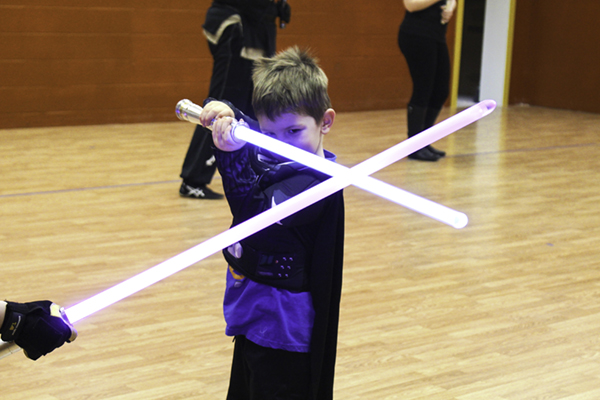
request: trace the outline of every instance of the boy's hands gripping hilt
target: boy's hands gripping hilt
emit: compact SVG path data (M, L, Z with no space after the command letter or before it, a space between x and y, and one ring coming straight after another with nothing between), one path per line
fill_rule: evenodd
M0 328L1 339L6 342L13 341L24 350L26 356L34 361L61 346L66 342L73 342L77 336L77 332L68 320L64 311L60 306L49 301L39 301L27 303L7 302L4 321Z
M209 101L203 108L187 99L178 102L176 106L176 115L181 120L201 125L213 132L213 142L215 146L221 150L229 152L237 150L245 145L246 142L236 137L235 133L236 127L241 126L248 128L248 124L242 120L237 121L234 117L235 113L226 103L219 101Z

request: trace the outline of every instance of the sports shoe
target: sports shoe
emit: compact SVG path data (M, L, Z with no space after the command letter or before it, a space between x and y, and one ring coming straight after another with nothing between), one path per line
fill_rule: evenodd
M445 157L446 156L446 152L441 150L437 149L430 145L429 145L425 147L432 153L441 157Z
M437 161L442 157L436 154L435 154L430 151L425 147L407 156L410 159L424 161L433 162Z
M214 200L223 199L224 195L215 192L210 189L205 185L195 187L188 185L183 181L179 191L181 197L186 197L196 199L203 199Z

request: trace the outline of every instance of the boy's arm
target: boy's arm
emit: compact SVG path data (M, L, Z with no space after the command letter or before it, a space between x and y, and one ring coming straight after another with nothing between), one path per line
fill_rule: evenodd
M250 128L258 132L261 130L258 122L245 114L229 101L225 100L219 100L209 97L203 102L203 112L200 116L200 120L203 124L203 126L207 126L211 125L213 119L226 116L234 118L237 120L244 120Z
M247 195L253 188L257 180L257 175L251 167L251 155L252 145L247 144L237 151L223 151L216 147L214 151L218 170L222 178L223 187L231 207L234 198Z
M232 104L226 101L217 101L209 98L205 101L203 111L200 119L203 124L212 125L212 132L218 169L223 181L223 185L235 222L242 222L284 201L317 184L324 178L310 169L295 162L273 165L261 172L255 171L252 166L252 157L256 157L257 149L252 145L235 139L231 134L231 125L235 118L258 127L258 123L247 117ZM321 204L315 204L281 221L281 225L300 225L309 223L316 219L321 212Z
M245 117L246 119L251 120L242 113L230 102L207 98L204 102L202 111L199 117L201 124L206 127L211 127L214 147L214 152L219 172L222 178L224 190L231 207L233 197L243 196L251 190L256 179L256 175L251 167L249 150L251 146L242 141L234 139L231 134L231 125L235 118Z
M296 163L291 168L296 170L286 178L278 181L264 190L264 194L267 199L267 206L265 209L273 207L317 185L328 178L319 172L313 171L309 167L301 166ZM321 217L326 200L321 200L295 213L279 222L282 226L298 226L311 223Z
M258 151L254 145L246 144L242 149L231 152L227 152L215 149L218 170L222 178L224 190L236 224L251 218L260 213L279 204L321 182L325 177L307 167L294 163L286 163L268 168L259 175L252 166L252 160ZM310 223L320 216L322 210L323 202L318 202L281 221L281 225L294 226Z
M276 206L320 183L326 176L297 163L292 162L264 167L260 165L261 173L256 173L258 165L250 168L252 176L248 175L246 180L238 181L235 190L228 189L233 193L227 196L234 218L235 224L248 220L258 214ZM321 216L324 201L320 201L280 221L279 225L290 226L298 226L311 223ZM249 155L248 162L255 164L256 153L262 154L258 149L250 147L249 151L245 154L240 154L238 159L232 162L240 162L243 156ZM245 152L241 150L240 152L227 153L226 157L232 156L236 153ZM219 168L224 168L221 164ZM240 184L245 184L244 188Z

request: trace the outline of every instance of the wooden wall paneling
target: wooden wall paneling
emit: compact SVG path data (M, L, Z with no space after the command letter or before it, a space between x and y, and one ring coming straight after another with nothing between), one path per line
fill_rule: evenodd
M211 66L206 43L199 30L206 11L188 3L169 3L169 8L163 3L116 3L108 1L92 5L66 2L51 5L41 2L23 5L1 5L0 44L0 127L23 126L47 126L172 120L174 105L179 99L194 95L201 99L206 96Z
M596 22L600 17L600 3L594 0L582 0L575 4L558 0L538 1L517 1L513 50L512 73L509 100L511 104L520 103L549 107L600 113L600 75L596 66L600 64L600 44L597 39L600 35L600 25Z
M6 1L0 5L0 128L139 122L148 121L172 121L175 102L186 97L201 101L207 94L212 62L201 28L209 1L201 2L153 1L141 3L132 1L96 0L92 2L28 0L24 2ZM410 94L411 84L407 69L396 43L397 30L405 11L400 2L389 0L373 3L351 0L347 1L319 2L313 1L291 2L293 10L292 21L285 29L279 31L279 50L294 44L313 48L331 80L331 96L338 111L399 108L404 107Z

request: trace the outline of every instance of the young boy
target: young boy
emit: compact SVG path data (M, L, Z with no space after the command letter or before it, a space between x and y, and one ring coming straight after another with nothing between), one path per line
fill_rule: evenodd
M343 197L340 191L222 251L229 265L224 303L224 314L227 325L226 334L234 337L235 345L227 400L272 399L332 399L342 277L344 226L344 212ZM213 124L213 136L218 167L235 225L244 221L327 179L325 175L231 137L231 123L233 119L242 119L253 128L279 140L334 161L335 155L323 149L323 138L330 130L335 117L327 91L327 78L314 59L305 52L292 48L273 57L257 60L253 74L253 106L259 125L245 116L230 103L207 100L199 120L206 126Z

